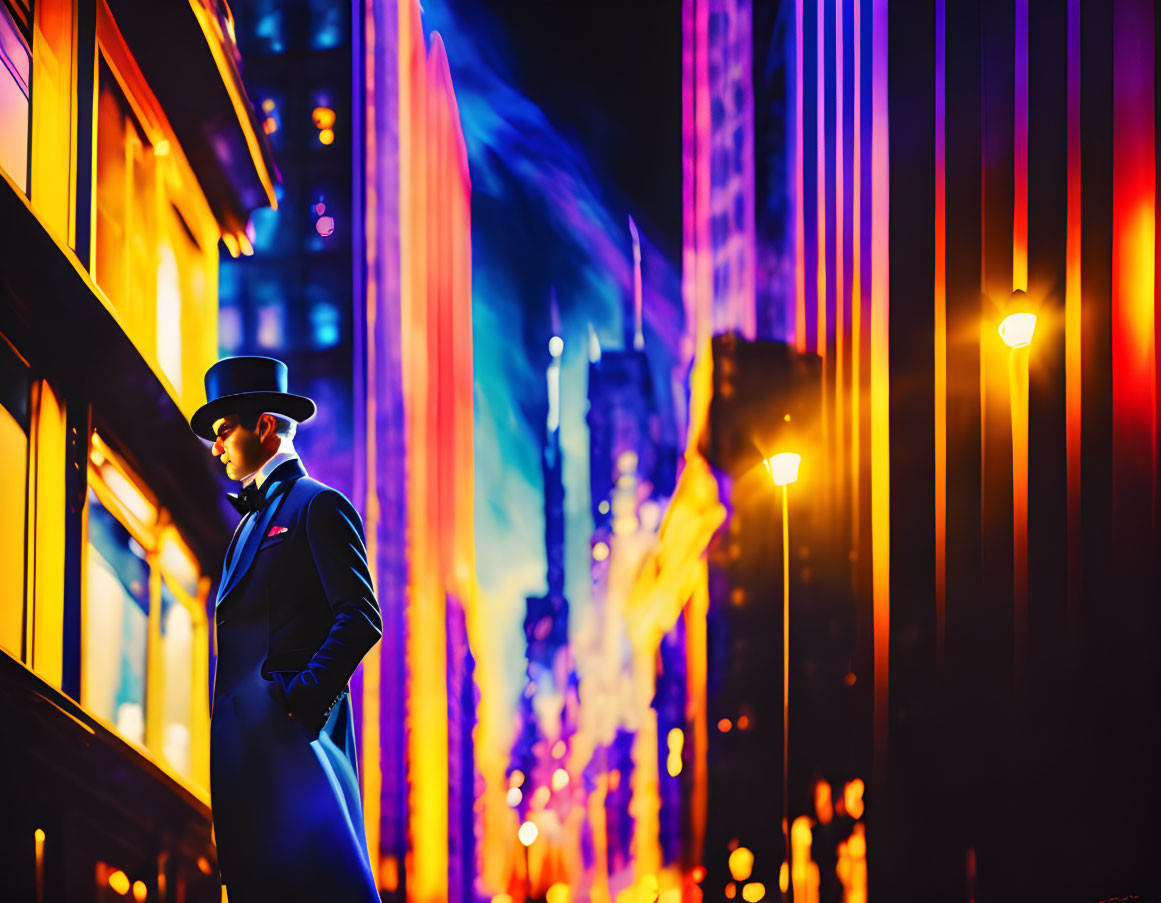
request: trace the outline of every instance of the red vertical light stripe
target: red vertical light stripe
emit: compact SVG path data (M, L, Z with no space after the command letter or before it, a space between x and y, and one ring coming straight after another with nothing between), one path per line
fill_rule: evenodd
M1068 565L1067 618L1070 632L1075 640L1078 631L1081 587L1081 440L1082 370L1081 225L1080 60L1080 0L1068 0L1067 43L1067 204L1066 227L1065 318L1066 398L1067 536Z
M1147 0L1119 0L1113 7L1113 213L1112 266L1113 496L1114 540L1124 555L1131 548L1143 548L1149 535L1156 460L1155 275L1156 256L1155 205L1154 9Z
M873 784L877 799L886 798L889 673L890 585L890 458L889 435L889 183L888 56L888 0L872 0L872 51L871 268L870 369L872 572L873 645L874 651Z
M936 650L937 668L941 668L944 656L946 625L947 413L946 200L946 72L945 67L946 45L946 0L935 0L935 184L934 243L934 392L935 558Z
M1012 430L1013 581L1014 670L1016 688L1022 688L1027 654L1028 604L1028 349L1014 349L1010 355L1009 376L1009 399ZM1027 291L1028 275L1028 59L1029 17L1028 0L1016 0L1014 38L1014 129L1013 134L1014 168L1012 282L1013 290Z

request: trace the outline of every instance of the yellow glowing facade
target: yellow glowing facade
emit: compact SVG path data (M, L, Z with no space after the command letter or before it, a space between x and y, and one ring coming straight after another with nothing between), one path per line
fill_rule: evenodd
M226 216L221 200L244 180L270 180L259 146L250 161L235 161L222 190L223 159L192 165L180 132L155 90L157 71L144 71L114 12L125 4L43 1L0 5L5 53L29 67L4 68L0 107L6 133L26 136L26 157L0 141L0 205L7 228L2 269L8 284L0 309L0 660L6 683L27 689L4 705L5 722L24 738L15 768L27 776L16 808L36 822L37 872L9 877L38 899L46 877L88 854L61 845L58 786L50 794L34 769L54 767L77 785L68 803L112 836L146 815L141 799L177 799L174 816L209 866L213 856L208 814L211 632L206 604L228 528L208 499L217 485L201 445L188 430L187 418L202 400L202 373L217 358L217 261ZM86 862L83 870L136 899L151 898L185 866L160 864L150 873ZM212 73L212 54L233 55L236 48L199 30L191 7L188 31L167 38L190 44ZM217 88L246 98L235 72ZM232 128L253 128L246 102ZM220 188L211 197L207 166ZM63 742L76 731L83 743Z

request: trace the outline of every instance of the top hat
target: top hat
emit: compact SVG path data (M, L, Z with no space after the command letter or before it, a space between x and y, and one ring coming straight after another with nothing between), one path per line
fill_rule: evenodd
M298 422L309 420L316 413L316 405L309 397L287 393L288 370L286 364L273 358L258 356L227 357L214 364L205 374L205 387L207 402L194 413L190 421L191 429L202 438L212 442L216 437L212 424L222 417L254 411L280 414Z

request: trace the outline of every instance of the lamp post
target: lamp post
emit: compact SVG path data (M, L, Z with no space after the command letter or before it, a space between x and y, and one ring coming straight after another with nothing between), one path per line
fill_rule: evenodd
M1009 389L1012 441L1013 537L1014 646L1013 651L1014 685L1019 691L1023 686L1027 645L1028 597L1028 427L1029 368L1028 349L1036 327L1036 315L1025 310L1019 310L1005 317L999 326L999 334L1009 349ZM1013 303L1022 305L1025 301L1025 292L1018 290L1013 293Z
M789 599L790 595L789 562L788 485L797 481L801 456L795 453L783 452L766 459L764 463L776 487L781 487L782 493L783 602L783 825L786 882L779 881L784 900L789 899L790 877L789 790L788 760L789 668Z
M526 873L526 899L533 900L533 886L531 877L529 848L537 839L539 831L537 826L530 818L522 823L517 833L520 842L523 848Z

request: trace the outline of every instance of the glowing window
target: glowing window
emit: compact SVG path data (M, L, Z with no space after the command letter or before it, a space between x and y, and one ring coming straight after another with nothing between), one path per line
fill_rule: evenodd
M24 564L26 555L25 524L29 443L29 418L31 385L29 368L0 336L0 558L7 563L0 570L0 645L19 658L21 654L23 627Z
M84 675L82 702L89 709L113 724L123 736L140 744L145 743L146 672L150 600L149 573L145 550L124 525L104 506L95 492L90 488L89 498L86 604L84 622Z
M206 787L208 776L208 700L204 691L208 681L208 624L204 607L208 584L191 549L139 479L99 435L93 433L90 449L85 592L82 609L82 704L112 725L123 737L141 745L178 776Z
M258 308L257 339L258 345L265 349L281 348L284 343L284 320L282 306L271 304Z
M29 88L31 60L27 44L5 4L0 3L0 166L23 191L27 193L29 116Z
M338 309L331 304L319 303L312 307L310 313L310 319L313 343L318 348L329 348L338 344L341 336L341 315Z

